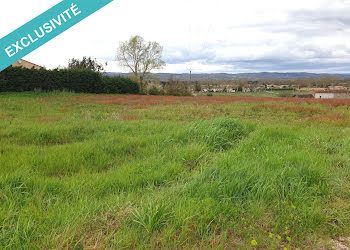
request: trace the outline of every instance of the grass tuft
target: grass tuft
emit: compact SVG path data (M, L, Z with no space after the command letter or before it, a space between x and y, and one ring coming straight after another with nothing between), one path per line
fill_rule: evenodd
M151 204L139 208L135 208L132 213L134 218L133 221L144 229L149 233L151 233L155 231L160 231L165 225L166 227L167 222L171 216L172 215L168 212L168 208L164 205L160 205Z

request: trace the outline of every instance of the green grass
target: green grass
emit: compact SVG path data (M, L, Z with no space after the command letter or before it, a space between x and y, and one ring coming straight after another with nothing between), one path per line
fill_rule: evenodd
M350 114L347 106L332 107L319 104L267 103L250 103L238 102L222 104L185 102L172 105L154 105L137 108L131 104L102 104L92 98L97 96L66 93L30 93L12 94L0 94L0 249L97 248L213 248L246 249L315 248L330 245L330 239L350 236Z

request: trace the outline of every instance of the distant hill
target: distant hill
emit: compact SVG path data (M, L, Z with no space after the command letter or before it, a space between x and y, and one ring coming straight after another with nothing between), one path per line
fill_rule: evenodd
M266 79L289 79L304 78L308 78L312 77L317 78L328 76L344 78L350 77L350 74L319 74L303 72L282 73L276 72L263 72L259 73L243 73L233 74L219 73L197 74L192 74L192 80L224 79L228 80L244 78L247 78L251 80ZM157 76L163 81L167 81L171 76L175 80L189 80L191 75L187 73L181 74L161 73L153 74L153 75ZM108 72L105 74L112 76L127 76L129 73L122 73Z

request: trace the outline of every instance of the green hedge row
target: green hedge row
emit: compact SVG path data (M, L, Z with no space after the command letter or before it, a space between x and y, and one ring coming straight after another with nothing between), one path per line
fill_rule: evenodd
M113 77L103 76L99 73L88 70L73 69L53 70L47 70L43 69L37 70L18 67L10 67L0 72L0 92L14 92L33 91L39 89L43 91L49 91L62 90L86 93L116 93L125 94L127 93L134 94L139 92L139 87L137 83L127 78L119 77Z

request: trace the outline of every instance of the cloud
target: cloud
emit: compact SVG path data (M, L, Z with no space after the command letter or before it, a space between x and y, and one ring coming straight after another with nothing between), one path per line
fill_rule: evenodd
M350 0L283 0L247 0L243 1L221 0L181 0L175 1L153 0L146 1L138 0L119 0L112 3L50 42L29 55L26 59L50 68L66 64L71 57L91 56L100 60L109 62L108 71L123 71L114 60L118 44L133 35L142 35L146 40L157 41L164 47L164 60L168 63L162 72L188 72L190 68L196 73L211 72L224 72L228 73L270 71L283 71L336 72L350 72L350 15ZM24 0L18 0L18 4L22 6L14 16L9 10L14 7L8 2L1 3L0 16L0 34L5 35L31 19L59 1L36 0L35 3Z
M322 9L316 8L312 10L305 9L289 11L286 12L286 18L277 22L271 22L265 21L261 23L242 25L234 25L229 27L231 34L239 34L241 37L217 41L200 50L205 51L209 48L210 53L206 53L198 54L195 60L199 61L207 65L222 65L224 72L275 71L301 71L337 73L350 71L350 47L348 43L350 36L350 18L348 14L350 10L350 5L348 1L337 1L331 6L337 6L337 8L325 7ZM175 61L186 63L194 59L181 53L181 60Z

